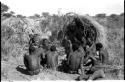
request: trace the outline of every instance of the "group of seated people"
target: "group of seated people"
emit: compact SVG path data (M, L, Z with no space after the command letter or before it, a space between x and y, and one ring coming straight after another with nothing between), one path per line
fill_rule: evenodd
M90 79L92 80L100 78L104 78L105 76L103 69L100 67L98 66L100 66L107 63L108 61L108 55L107 50L103 47L102 43L99 42L94 44L92 45L94 46L90 47L87 45L82 46L76 45L74 46L73 44L74 50L71 49L73 48L69 45L67 49L67 47L63 47L65 48L65 52L67 56L66 55L66 60L67 70L69 70L69 73L79 73L79 69L81 69L81 71L80 76L76 79L79 80L86 80ZM52 45L49 45L49 41L45 39L40 42L39 41L37 45L36 43L38 42L33 40L35 39L31 39L29 43L29 55L24 55L24 63L30 75L35 75L40 73L41 64L43 67L52 68L54 70L58 70L59 62L58 64L59 59L58 58L59 56L57 52L56 46ZM67 45L69 44L64 44Z
M58 63L58 56L56 50L56 46L52 45L49 45L49 41L46 39L38 40L37 37L38 39L37 35L31 35L30 37L29 44L28 55L27 52L24 56L24 64L26 67L26 69L30 75L36 75L40 73L40 68L46 67L51 68L56 70Z
M107 51L100 42L98 44L97 42L94 46L93 45L90 49L87 45L86 50L86 56L85 54L84 58L83 62L84 60L83 65L84 73L83 73L76 79L80 80L84 79L85 80L90 80L88 79L93 80L95 80L100 78L104 78L105 76L105 74L103 70L103 66L101 65L104 65L108 63L108 52Z

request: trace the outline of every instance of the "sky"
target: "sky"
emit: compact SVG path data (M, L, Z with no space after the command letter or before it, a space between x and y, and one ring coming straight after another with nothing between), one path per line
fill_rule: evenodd
M31 16L35 14L36 13L41 15L43 11L44 12L49 12L51 14L58 14L58 11L62 13L60 14L64 14L68 12L75 12L75 13L83 15L88 14L92 16L94 16L96 14L102 13L106 13L106 15L115 14L119 14L123 12L124 12L124 0L0 0L0 1L8 6L9 6L10 10L10 11L14 11L17 14L19 14L27 16Z

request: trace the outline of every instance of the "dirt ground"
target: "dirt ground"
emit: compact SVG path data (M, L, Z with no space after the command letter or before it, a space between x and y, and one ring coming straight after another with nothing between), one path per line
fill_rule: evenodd
M24 70L22 70L26 68L25 67L22 61L21 62L21 58L14 60L16 59L10 58L11 60L6 61L2 61L1 64L1 80L4 81L8 80L11 81L15 80L18 81L24 81L39 80L70 80L68 81L74 80L80 75L78 74L70 74L57 71L54 71L50 69L41 69L41 72L37 75L31 76L26 74ZM116 80L120 79L123 79L123 75L119 76L117 76L114 74L106 73L106 77L100 80L113 80L118 79Z

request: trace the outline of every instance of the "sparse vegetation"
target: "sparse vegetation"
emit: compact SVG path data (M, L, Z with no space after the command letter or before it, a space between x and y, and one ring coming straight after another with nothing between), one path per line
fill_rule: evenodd
M1 4L1 14L2 14L8 11L9 7L6 5L2 3Z
M107 16L104 20L103 22L102 20L97 18L97 21L104 26L107 27L107 35L108 45L109 53L110 51L113 55L110 56L115 57L114 60L115 61L121 61L118 63L122 63L123 65L124 57L123 58L124 49L123 51L124 47L123 44L124 46L124 22L123 24L124 20L124 16L123 15L119 15L113 14L109 16ZM116 64L115 62L114 64Z
M23 57L24 53L28 51L26 50L28 43L29 39L28 35L30 32L35 34L36 33L42 33L44 32L46 28L52 31L52 32L56 32L56 30L59 30L67 27L65 26L67 25L73 20L68 17L55 15L48 15L50 14L46 12L42 14L42 16L35 14L35 16L32 16L26 19L25 19L26 17L22 15L17 15L17 17L12 17L12 16L14 13L15 12L7 13L9 7L3 4L2 3L1 9L2 17L4 20L0 19L2 20L1 25L1 57L2 61L6 61L6 62L11 60L11 57L15 58L15 60L19 58L19 59L23 59L20 57ZM123 66L124 58L124 20L124 13L122 13L119 15L113 14L109 16L106 16L106 14L99 14L92 18L96 19L95 20L106 28L106 32L107 46L108 44L107 48L110 55L110 59L109 63L112 65L114 65ZM9 76L5 76L4 71L1 74L2 76L7 77ZM32 19L32 17L37 17L34 19ZM22 62L22 60L18 60L21 62ZM39 19L37 22L36 19ZM120 78L118 77L117 77L118 79ZM54 38L56 38L55 36ZM17 63L16 61L15 63ZM7 18L4 18L5 17ZM45 19L42 19L43 18ZM122 70L123 72L123 69Z

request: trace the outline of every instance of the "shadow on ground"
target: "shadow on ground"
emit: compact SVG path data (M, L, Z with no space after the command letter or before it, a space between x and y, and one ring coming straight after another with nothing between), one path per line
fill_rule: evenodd
M68 64L67 66L67 61L65 60L63 60L61 64L58 68L58 71L65 72L63 73L68 73L69 71Z
M16 70L23 74L28 75L30 75L27 70L28 69L23 68L25 67L21 65L18 65L16 68Z

